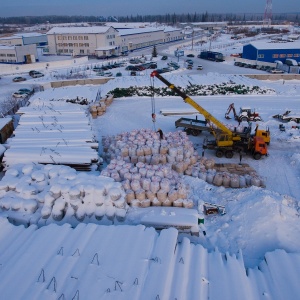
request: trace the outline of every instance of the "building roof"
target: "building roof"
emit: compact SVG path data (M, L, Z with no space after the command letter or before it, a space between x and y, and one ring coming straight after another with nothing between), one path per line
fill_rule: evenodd
M249 44L253 45L252 46L259 50L268 50L277 49L275 50L284 49L299 49L300 52L300 42L295 42L277 43L259 42L253 42Z
M159 233L142 225L134 226L101 226L93 224L81 224L74 228L67 224L60 226L52 224L39 228L35 224L28 227L11 225L5 218L0 218L1 279L0 293L11 299L80 299L95 299L223 299L260 299L264 296L270 299L295 299L299 297L300 289L297 279L300 275L300 253L288 253L283 250L278 250L266 254L257 268L245 269L241 252L237 255L223 254L217 250L209 251L199 244L193 244L186 236L178 243L178 232L173 228L163 230Z
M14 45L0 45L0 50L14 50L16 46Z
M120 36L130 35L139 34L155 32L159 32L159 31L163 32L165 30L161 28L135 28L133 29L119 29L118 31Z
M104 26L95 26L91 27L55 27L48 31L47 34L100 34L105 33L112 27Z
M96 49L94 50L97 51L110 50L115 49L118 47L116 46L101 46Z

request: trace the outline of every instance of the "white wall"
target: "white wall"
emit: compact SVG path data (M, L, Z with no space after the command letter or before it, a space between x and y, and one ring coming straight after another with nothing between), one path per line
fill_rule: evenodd
M57 68L67 67L85 63L88 62L88 57L83 57L79 58L76 58L68 60L61 61L41 62L37 63L20 65L12 64L0 64L0 75L16 74L20 73L27 72L33 69L36 70L42 70L48 68L48 69Z

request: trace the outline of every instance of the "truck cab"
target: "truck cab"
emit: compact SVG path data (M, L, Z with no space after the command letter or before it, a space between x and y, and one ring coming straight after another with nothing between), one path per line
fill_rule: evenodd
M253 157L255 160L259 160L262 156L267 155L268 152L267 149L266 143L265 143L263 138L258 136L254 136L253 139L253 141L251 145L252 149L251 150Z

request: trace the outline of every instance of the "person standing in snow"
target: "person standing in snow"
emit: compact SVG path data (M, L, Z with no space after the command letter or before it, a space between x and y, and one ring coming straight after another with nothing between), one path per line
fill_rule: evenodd
M164 139L163 133L161 129L160 128L157 130L157 134L158 132L160 136L160 140Z

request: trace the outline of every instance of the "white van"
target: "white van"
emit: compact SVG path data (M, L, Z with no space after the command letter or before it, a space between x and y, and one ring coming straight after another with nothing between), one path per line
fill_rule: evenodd
M285 62L286 65L291 66L298 66L298 64L296 60L294 59L286 59Z

